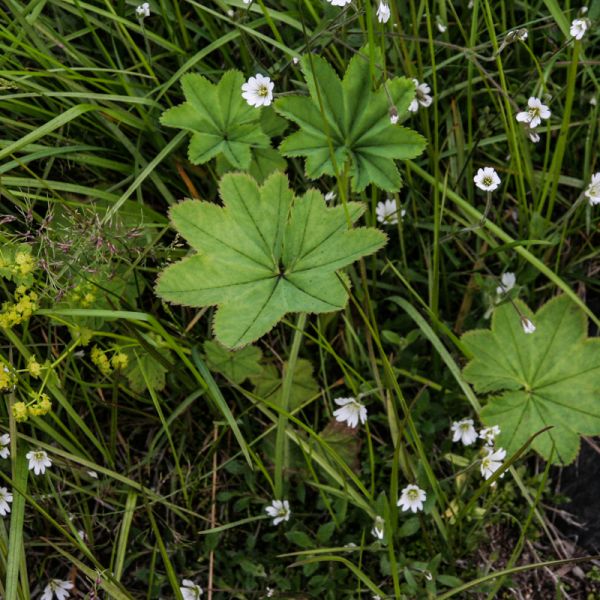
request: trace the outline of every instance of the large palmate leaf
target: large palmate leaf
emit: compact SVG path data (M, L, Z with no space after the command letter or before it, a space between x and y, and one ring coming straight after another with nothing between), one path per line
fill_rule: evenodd
M286 156L306 156L306 175L312 179L327 175L336 175L348 162L353 191L362 191L370 183L388 191L397 191L401 185L401 177L394 161L417 157L425 148L425 139L415 131L390 123L390 107L392 102L400 116L407 113L409 106L415 95L415 87L410 79L399 77L386 81L377 91L373 92L367 51L352 57L342 82L328 62L322 58L308 53L302 58L301 63L311 97L286 96L277 100L273 106L279 113L298 124L300 130L285 138L279 149Z
M350 228L348 224L357 220L366 208L363 204L352 202L332 208L327 207L322 195L317 190L309 190L303 197L295 197L283 173L273 173L260 188L253 178L244 174L225 174L220 183L220 193L224 206L198 201L185 201L171 208L172 224L198 253L166 268L159 278L156 290L159 296L173 303L191 306L219 305L214 321L214 329L217 339L227 347L234 348L248 344L267 332L288 312L324 313L339 310L346 305L348 280L336 272L363 256L373 253L384 245L387 237L375 228Z
M181 81L186 101L182 104L167 110L161 116L161 124L191 131L192 135L188 151L188 158L194 164L204 163L222 154L232 166L239 169L246 169L251 165L251 148L269 148L269 138L262 130L259 123L260 111L248 105L241 95L241 87L244 81L243 75L238 71L227 71L216 86L199 74L187 74L182 77Z
M518 309L536 325L536 331L530 335L524 332L519 315L510 303L502 305L493 312L491 330L477 330L466 333L463 337L464 344L474 357L464 370L464 376L478 391L495 393L481 412L481 419L489 426L497 424L502 430L497 442L511 453L517 450L531 435L549 426L553 428L535 438L532 445L545 459L558 463L567 464L576 458L579 446L579 435L600 435L600 339L586 339L587 320L583 311L564 295L547 302L534 316L523 302L516 301Z

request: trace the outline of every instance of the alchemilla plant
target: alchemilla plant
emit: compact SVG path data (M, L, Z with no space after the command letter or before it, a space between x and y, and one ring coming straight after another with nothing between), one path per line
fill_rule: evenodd
M507 7L499 0L429 4L355 0L230 2L67 3L56 0L35 4L14 0L0 12L0 27L7 44L0 83L4 114L0 152L0 577L3 599L304 599L593 598L600 594L595 563L598 536L595 461L600 433L600 380L598 252L598 2L580 9L547 0Z

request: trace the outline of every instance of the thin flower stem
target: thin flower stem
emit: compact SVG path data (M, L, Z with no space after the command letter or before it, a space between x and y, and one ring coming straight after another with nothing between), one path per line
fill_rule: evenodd
M275 456L275 478L274 482L275 492L275 498L280 500L283 496L283 473L287 469L289 460L288 443L286 432L288 421L289 403L294 373L300 346L306 322L306 313L299 313L288 361L284 373L284 377L282 387L282 413L279 414L276 433Z

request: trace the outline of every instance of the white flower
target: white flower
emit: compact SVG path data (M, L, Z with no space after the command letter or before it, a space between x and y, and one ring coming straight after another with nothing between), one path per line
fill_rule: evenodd
M74 587L72 583L68 581L64 581L57 579L52 579L46 586L40 600L52 600L54 596L58 600L64 600L70 596L69 590Z
M393 125L397 124L399 120L399 116L396 111L396 113L390 115L390 121L392 125Z
M332 413L338 422L346 422L350 427L354 428L358 426L359 420L363 425L367 419L367 408L353 397L335 399L335 403L341 407Z
M248 5L250 4L252 0L243 0L244 4Z
M326 202L330 202L334 200L337 196L335 192L334 191L330 191L325 194L324 198Z
M6 433L0 436L0 457L5 460L10 454L10 434Z
M265 510L269 516L273 518L273 525L277 525L283 521L289 521L291 513L288 500L273 500L271 505L266 507Z
M203 593L202 588L189 579L183 579L181 588L180 586L180 591L182 595L184 600L198 600Z
M516 283L516 277L514 273L510 272L504 272L501 277L501 284L496 289L497 296L508 293L512 289L513 289Z
M530 97L528 101L528 109L525 111L519 112L516 116L517 121L521 122L528 123L530 128L532 129L536 127L540 124L542 119L547 119L551 116L551 112L547 106L543 104L539 98L534 97Z
M52 461L44 450L31 450L25 455L29 462L28 466L29 470L34 470L35 475L44 474L46 469L46 467L50 467L52 465Z
M597 105L597 98L594 96L592 96L589 101L590 105L595 106Z
M267 586L266 591L266 597L270 598L271 596L272 598L275 592L275 589Z
M292 61L294 65L298 65L300 61L300 58L298 56L294 56L292 59Z
M377 221L383 224L392 225L396 225L398 222L398 212L401 219L406 215L406 210L402 209L398 211L396 200L392 198L389 198L384 201L377 204L376 211Z
M570 28L570 35L577 40L581 40L585 34L589 26L589 20L584 18L585 19L576 19L572 21Z
M374 594L372 597L372 600L381 600L381 598L378 594Z
M502 466L502 462L506 455L506 451L500 447L496 452L493 448L486 448L487 453L485 457L482 459L480 467L482 476L487 480Z
M529 130L528 135L529 138L531 142L536 143L538 143L540 140L540 135L535 131Z
M431 90L429 85L425 83L419 83L417 79L413 79L413 83L415 84L416 91L416 95L407 109L411 112L418 112L419 106L428 107L432 104L432 97L429 95Z
M530 334L535 332L536 331L536 327L535 326L529 319L525 317L521 317L521 322L523 329L526 334Z
M437 28L440 33L445 33L447 30L447 25L442 21L440 16L438 15L436 18L436 24Z
M274 84L269 77L260 74L256 74L256 76L249 78L247 82L242 85L242 97L246 100L248 104L255 107L266 106L270 105L273 99L273 92Z
M484 440L486 445L493 445L496 436L500 434L500 430L499 426L495 425L494 426L482 429L479 433L479 438Z
M233 9L228 9L227 12L228 17L232 18L233 17L235 13Z
M598 173L593 174L590 183L584 192L584 194L588 199L590 205L595 205L600 203L600 172L596 172Z
M525 42L528 38L528 33L527 29L523 28L516 31L516 37L521 41Z
M98 479L98 475L97 472L93 471L86 471L87 475L92 478L94 479Z
M0 487L0 516L6 516L10 511L10 504L13 500L13 496L6 487Z
M342 7L350 3L352 1L350 0L326 0L333 6L338 6Z
M136 7L136 14L138 18L142 19L150 16L151 12L149 3L147 2L146 2Z
M416 485L410 484L401 491L401 496L397 503L397 506L401 507L404 512L410 510L414 513L420 510L423 510L423 503L426 499L426 492Z
M473 424L473 419L464 419L452 423L451 430L453 434L452 442L456 442L461 441L466 446L473 444L477 438L477 433Z
M376 15L379 22L382 23L387 23L391 15L391 11L389 6L385 1L381 0L378 7Z
M378 539L381 540L384 538L384 532L385 522L383 518L379 516L376 516L373 527L372 526L371 534Z
M490 167L483 168L479 168L477 173L473 179L478 188L484 191L491 192L495 190L499 187L501 180L494 168Z

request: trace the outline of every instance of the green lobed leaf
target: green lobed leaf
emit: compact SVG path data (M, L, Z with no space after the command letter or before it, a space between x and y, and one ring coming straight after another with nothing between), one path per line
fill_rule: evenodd
M305 168L307 177L316 179L324 175L336 176L336 170L340 173L348 161L353 191L360 192L371 183L387 191L397 191L401 185L401 176L394 161L413 158L419 155L425 147L425 140L421 135L407 128L390 124L390 105L395 106L400 117L406 114L416 91L412 80L402 77L392 78L373 92L367 50L363 49L352 58L342 82L326 59L308 54L302 58L301 64L311 97L287 96L278 99L273 106L279 113L297 124L301 128L283 140L279 150L286 156L306 156Z
M172 363L172 353L167 349L161 346L154 348L154 352L158 353L164 360L162 361L141 346L134 349L128 348L123 351L128 357L128 365L125 370L125 375L131 388L138 393L143 393L150 387L155 390L160 391L165 387L166 383L165 377L168 370L164 363Z
M580 435L600 435L600 340L586 338L587 320L584 312L566 296L562 295L549 301L534 316L524 303L516 301L517 309L535 324L537 330L531 334L524 333L519 315L512 303L503 304L494 311L490 330L476 330L465 334L462 338L466 348L475 356L463 370L464 377L480 392L492 392L489 402L480 413L485 425L499 425L502 430L497 443L512 454L533 434L548 426L553 428L534 438L532 446L541 456L558 464L568 464L574 460L578 452Z
M346 206L328 207L322 195L317 190L309 190L303 197L296 197L289 188L286 175L276 172L260 187L251 176L243 174L226 174L220 182L220 193L224 206L198 201L185 201L171 208L172 224L198 253L164 269L159 277L156 290L159 296L172 303L196 307L219 305L214 320L215 337L228 348L238 348L255 340L266 333L288 312L322 313L336 311L344 307L348 299L347 282L338 271L356 260L379 250L386 242L386 235L374 228L349 228L347 214L354 223L366 209L362 203L349 202Z
M269 138L262 130L260 124L260 111L247 104L241 95L241 87L245 79L240 71L231 70L224 73L219 83L215 85L199 74L187 74L182 77L181 81L186 101L182 104L164 111L160 120L163 125L179 128L192 132L192 136L188 150L188 158L194 164L201 164L221 155L236 169L246 169L250 166L253 148L270 148Z
M203 346L206 357L207 364L211 370L216 371L222 374L234 383L239 384L249 378L258 376L262 373L263 368L260 362L262 358L262 351L257 346L248 346L238 351L233 352L228 350L218 343L211 340L206 340Z
M305 359L298 359L296 362L292 380L288 409L293 410L300 406L318 393L319 387L313 376L313 368L311 363ZM251 376L251 380L255 387L254 392L259 397L279 406L283 406L282 395L282 390L283 380L282 373L273 365L267 365L262 368L261 372L256 375Z

